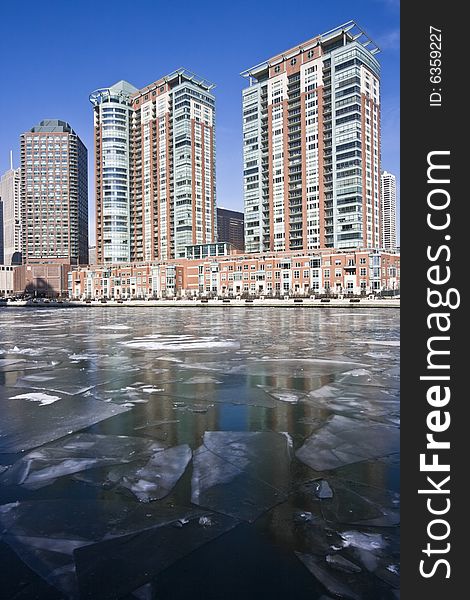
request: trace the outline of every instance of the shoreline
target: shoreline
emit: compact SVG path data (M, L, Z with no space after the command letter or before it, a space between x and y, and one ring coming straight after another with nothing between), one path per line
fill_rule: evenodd
M394 299L382 299L378 300L360 299L331 299L327 302L319 299L291 298L287 300L281 299L254 299L250 301L233 299L181 300L166 299L162 300L131 300L122 302L112 301L94 301L87 303L82 301L42 302L22 301L10 302L1 306L1 308L13 308L17 307L32 308L86 308L119 307L123 308L144 307L178 307L182 308L195 307L225 308L229 307L272 308L348 308L352 309L371 308L400 308L400 300Z

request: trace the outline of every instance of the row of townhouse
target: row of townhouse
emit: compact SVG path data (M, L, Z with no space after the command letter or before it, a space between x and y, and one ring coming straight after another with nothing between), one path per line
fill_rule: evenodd
M244 255L209 256L201 259L182 259L160 263L146 263L122 265L107 265L77 269L69 273L69 296L76 299L93 298L165 298L206 295L219 296L264 295L273 296L327 294L367 294L388 291L396 292L400 286L400 254L374 250L358 250L345 252L320 251L307 253L284 252Z

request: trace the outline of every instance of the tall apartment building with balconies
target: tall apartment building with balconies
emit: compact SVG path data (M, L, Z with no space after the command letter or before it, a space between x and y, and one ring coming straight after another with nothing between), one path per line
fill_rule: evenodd
M92 93L90 99L94 109L96 198L96 250L98 263L161 260L184 257L186 246L201 243L210 243L216 240L217 222L215 184L215 99L212 93L213 84L183 69L179 70L139 90L124 81Z
M42 120L37 126L21 135L21 209L23 262L27 263L53 260L73 264L86 264L88 260L88 192L87 169L87 150L78 136L68 123L54 119Z
M389 250L394 250L397 246L396 219L396 177L391 173L383 170L381 177L382 207L382 248Z
M245 246L247 252L297 250L308 250L318 248L375 248L381 246L380 217L380 66L374 55L380 50L355 23L351 21L322 35L317 36L242 73L249 81L249 87L243 90L243 115Z

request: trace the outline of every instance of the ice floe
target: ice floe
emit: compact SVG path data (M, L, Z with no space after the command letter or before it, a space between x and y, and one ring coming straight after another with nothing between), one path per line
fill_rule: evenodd
M191 448L186 444L170 448L154 454L144 466L136 470L132 473L124 474L120 482L120 485L130 490L140 501L147 502L163 498L169 494L184 472L192 456Z
M79 403L75 398L68 396L62 396L61 400L53 403L41 406L35 402L25 402L22 406L21 411L18 411L18 400L4 399L1 404L2 416L0 423L0 453L8 453L21 452L42 445L89 426L129 410L130 409L114 404L108 404L89 398L80 398Z
M60 397L38 392L31 392L27 393L9 397L11 400L18 399L23 399L39 403L40 406L48 405L60 400Z
M94 468L132 462L147 458L154 453L165 449L161 444L150 439L136 437L82 433L69 436L61 440L37 449L27 454L20 459L0 478L0 482L4 485L21 485L29 489L37 489L52 484L58 478Z
M181 336L168 336L152 335L141 338L136 338L130 341L118 342L130 348L145 350L171 351L184 352L198 350L206 350L232 348L239 348L239 342L232 340L222 340L212 337L201 337L199 338L185 335Z

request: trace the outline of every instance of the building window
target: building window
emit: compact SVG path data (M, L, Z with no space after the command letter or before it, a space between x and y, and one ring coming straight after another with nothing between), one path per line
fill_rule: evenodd
M280 71L280 66L278 65L274 68L274 72L277 73L281 72Z
M297 61L296 58L292 58L290 62L291 66L294 66L295 65Z

